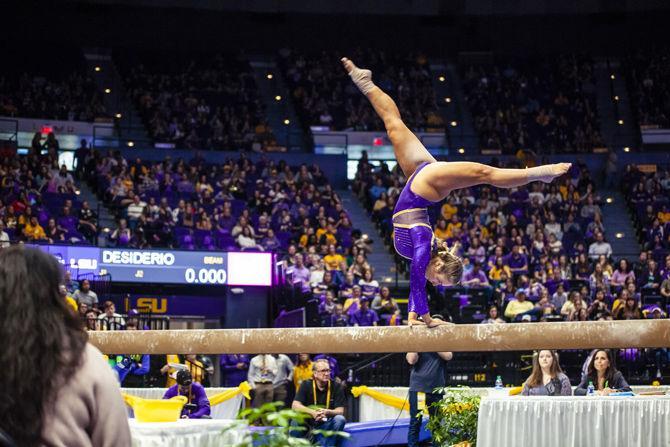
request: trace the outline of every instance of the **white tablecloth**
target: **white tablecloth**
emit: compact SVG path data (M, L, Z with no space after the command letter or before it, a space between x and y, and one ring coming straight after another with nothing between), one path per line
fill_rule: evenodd
M670 396L600 397L513 397L482 399L479 413L477 447L534 447L538 446L547 447L583 446L588 447L670 447Z
M366 395L362 395L359 399L360 422L364 422L385 419L394 419L398 416L399 410L382 403ZM398 397L404 400L407 396L408 391L408 387L372 387L370 389ZM670 391L670 387L666 386L657 387L643 386L633 386L633 391L637 393L645 391L662 391L666 392ZM474 393L486 397L493 388L478 387L469 389ZM400 418L409 417L408 412L402 412ZM418 400L422 400L421 393Z
M134 419L129 419L132 441L132 447L205 447L236 446L242 443L247 435L246 430L237 428L223 433L223 429L234 423L233 421L206 419L180 420L175 422L161 423L145 423L139 422Z
M214 419L236 419L239 411L242 407L244 398L241 394L231 399L211 407L211 417ZM122 392L143 398L150 399L161 399L167 389L165 388L122 388ZM231 389L229 388L204 388L208 397Z

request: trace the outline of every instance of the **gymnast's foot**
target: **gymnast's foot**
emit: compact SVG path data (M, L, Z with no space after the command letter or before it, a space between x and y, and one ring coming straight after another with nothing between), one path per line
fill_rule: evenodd
M556 178L566 174L572 165L571 163L557 163L555 164L544 165L536 168L540 177L537 179L545 183L550 183Z
M348 73L352 80L362 93L368 95L366 94L376 86L372 81L372 72L367 69L361 69L355 66L355 65L352 61L345 57L342 57L341 61L347 73Z

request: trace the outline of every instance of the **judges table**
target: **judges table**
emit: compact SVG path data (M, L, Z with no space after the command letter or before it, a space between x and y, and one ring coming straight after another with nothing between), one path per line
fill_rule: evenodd
M237 446L244 442L248 435L245 429L236 428L222 432L225 428L230 427L235 421L208 419L186 419L173 422L155 423L145 423L139 422L134 419L129 419L132 442L132 447L204 447Z
M487 397L482 399L479 412L477 442L478 447L537 447L562 447L567 446L610 447L623 446L650 447L670 446L670 396L597 397L548 397L544 396L528 397L515 396L511 397Z

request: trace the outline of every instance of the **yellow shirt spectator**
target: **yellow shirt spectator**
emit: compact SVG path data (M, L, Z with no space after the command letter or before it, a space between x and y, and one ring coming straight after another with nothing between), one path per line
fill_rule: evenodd
M345 258L340 254L336 253L337 254L330 254L326 255L323 259L327 270L340 270L343 262L345 262Z
M506 265L504 265L499 268L499 267L495 266L490 270L489 275L489 279L495 281L500 281L502 273L506 274L508 278L511 278L512 276L510 268Z
M303 364L299 363L295 366L294 370L293 379L296 391L302 382L306 380L312 379L313 374L312 367L313 363L310 359L308 362Z
M27 238L31 240L35 240L46 239L46 235L43 228L37 223L29 222L24 228L24 234Z
M441 208L441 214L444 218L445 220L450 221L453 215L457 214L459 208L448 203L445 203Z
M438 227L436 227L434 233L436 237L443 240L448 238L449 237L449 233L448 229L444 229L444 230Z
M504 315L506 317L512 319L516 317L516 315L532 310L534 306L532 302L525 300L521 302L513 298L508 304L505 310Z
M456 223L450 222L447 226L447 237L449 237L449 238L453 236L453 232L454 228L459 228L459 230L462 226L462 223L460 222Z
M658 218L661 223L661 224L665 224L669 222L670 222L670 212L667 212L659 211L657 215Z

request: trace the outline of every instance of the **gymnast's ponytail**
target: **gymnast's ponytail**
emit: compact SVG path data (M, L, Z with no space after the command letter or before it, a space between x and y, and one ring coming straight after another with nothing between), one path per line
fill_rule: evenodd
M431 258L431 263L435 263L438 258L441 262L441 266L435 268L438 274L446 274L451 284L456 285L460 283L463 273L463 261L457 254L461 244L455 243L450 247L448 245L445 241L438 239L434 247Z

